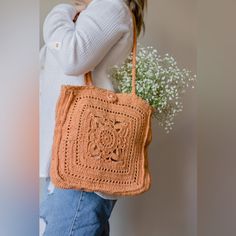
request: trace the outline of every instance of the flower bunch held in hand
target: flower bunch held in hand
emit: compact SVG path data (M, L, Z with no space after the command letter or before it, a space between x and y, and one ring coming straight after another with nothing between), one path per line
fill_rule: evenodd
M136 68L136 94L140 97L148 102L154 109L154 116L158 121L161 126L165 129L168 134L174 124L174 118L183 108L183 104L181 95L185 92L187 87L192 87L192 89L197 76L191 76L191 72L186 69L180 69L177 64L177 63L173 57L166 54L162 57L158 55L157 50L152 47L141 47L139 43L138 46L136 60L137 61ZM132 52L131 54L124 63L119 66L116 65L111 68L110 76L117 92L130 93L132 88Z

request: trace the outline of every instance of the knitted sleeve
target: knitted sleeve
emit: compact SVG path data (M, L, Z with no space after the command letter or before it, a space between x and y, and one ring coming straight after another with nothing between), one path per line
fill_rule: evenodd
M85 10L81 12L75 24L72 20L76 14L76 10L74 6L69 4L58 4L51 10L45 19L43 27L43 35L45 43L60 65L65 74L70 75L80 75L94 69L108 52L119 40L128 29L127 24L127 17L125 9L121 2L108 0L98 1L94 0L89 4Z

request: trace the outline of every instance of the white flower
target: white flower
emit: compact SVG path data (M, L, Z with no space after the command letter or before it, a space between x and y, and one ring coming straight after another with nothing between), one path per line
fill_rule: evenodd
M171 130L174 124L173 120L176 115L183 110L182 100L179 94L183 94L188 87L194 88L194 83L196 80L196 75L191 76L191 72L186 69L180 69L177 65L177 63L173 57L166 54L162 57L158 55L157 50L150 46L146 47L141 47L139 43L136 57L137 61L136 70L136 87L137 95L149 102L150 105L155 108L154 116L158 121L161 127L164 127L167 133ZM111 78L114 83L118 85L118 91L125 93L130 93L132 88L131 84L132 80L132 52L125 62L120 66L113 66L111 72Z

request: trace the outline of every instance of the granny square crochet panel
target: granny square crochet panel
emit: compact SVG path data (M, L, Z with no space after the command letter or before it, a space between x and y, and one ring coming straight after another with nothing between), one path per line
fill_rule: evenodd
M56 122L51 169L52 180L56 186L64 188L74 188L83 189L89 191L99 191L111 194L126 195L134 195L148 190L150 186L150 174L148 168L147 151L148 145L151 141L151 118L152 110L148 104L138 97L128 94L115 93L109 90L93 87L63 85L61 92L61 96L57 105Z

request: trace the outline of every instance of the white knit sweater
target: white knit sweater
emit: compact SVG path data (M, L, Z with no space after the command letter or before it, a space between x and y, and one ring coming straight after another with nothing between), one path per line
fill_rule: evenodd
M51 151L53 140L53 136L55 121L55 106L60 93L60 89L61 85L84 85L84 74L88 71L92 71L94 85L103 88L115 91L111 81L107 75L109 67L113 65L118 65L123 62L130 52L132 48L133 38L133 30L132 19L129 8L126 4L125 0L93 0L80 14L75 24L73 19L77 12L74 6L69 4L58 4L51 10L44 21L43 30L44 45L40 50L40 63L41 67L40 74L40 177L48 177L51 157ZM116 199L120 197L99 192L95 192L103 198Z

